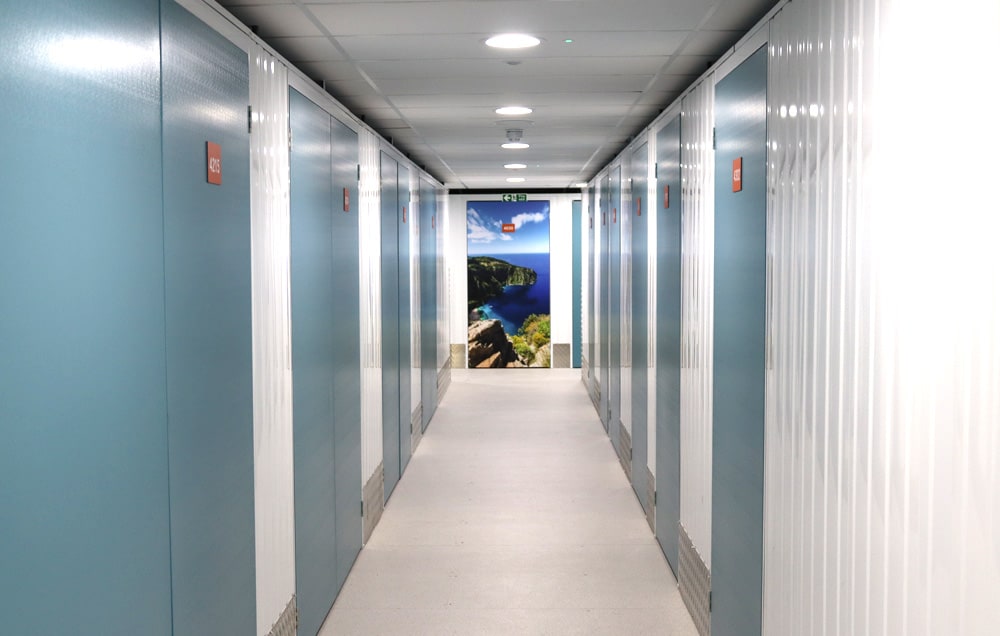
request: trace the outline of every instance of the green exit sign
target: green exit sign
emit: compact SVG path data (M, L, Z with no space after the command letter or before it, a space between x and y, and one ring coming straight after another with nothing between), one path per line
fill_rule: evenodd
M523 193L510 193L506 194L502 194L502 202L519 202L528 201L527 194Z

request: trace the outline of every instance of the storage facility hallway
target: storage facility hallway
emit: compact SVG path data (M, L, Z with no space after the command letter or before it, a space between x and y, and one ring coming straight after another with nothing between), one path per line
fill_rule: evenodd
M698 633L679 595L676 583L581 382L578 369L552 370L454 370L452 384L387 506L379 524L358 559L320 633L325 636L336 634L642 634L693 635Z

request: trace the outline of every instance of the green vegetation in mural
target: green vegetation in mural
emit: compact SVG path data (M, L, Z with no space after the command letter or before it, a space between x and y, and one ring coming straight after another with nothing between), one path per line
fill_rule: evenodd
M510 337L514 350L518 357L527 367L551 367L551 361L550 346L551 334L550 315L544 315L532 314L526 319L516 335Z

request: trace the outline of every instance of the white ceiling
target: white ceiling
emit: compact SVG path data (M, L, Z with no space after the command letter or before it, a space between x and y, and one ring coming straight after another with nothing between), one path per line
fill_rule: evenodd
M777 0L372 0L365 2L328 0L218 0L227 9L354 112L451 189L502 188L515 172L503 169L503 163L527 163L528 169L515 171L527 181L514 188L567 188L589 179L765 14ZM488 36L510 31L530 33L544 40L539 47L518 51L495 50L482 44ZM504 150L499 147L506 139L506 119L530 120L523 128L528 150ZM504 118L493 113L496 107L517 104L534 108L532 115Z

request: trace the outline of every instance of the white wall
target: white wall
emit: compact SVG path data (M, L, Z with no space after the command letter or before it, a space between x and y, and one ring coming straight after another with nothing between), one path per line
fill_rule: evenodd
M437 369L445 368L450 359L449 325L451 321L449 313L450 281L448 250L450 231L449 198L443 189L436 191L437 206L435 216L435 223L437 230L436 246L437 262L437 347Z
M409 172L410 177L409 182L408 224L410 257L410 315L411 331L410 356L411 366L410 370L411 412L417 409L421 402L421 330L420 307L422 292L420 285L420 174L411 168Z
M631 434L632 428L632 256L632 238L633 200L631 188L632 171L631 166L631 152L627 149L621 156L621 204L617 214L620 230L619 234L620 276L615 292L619 295L620 318L619 323L620 357L620 420L622 428Z
M362 130L358 132L361 173L359 188L359 239L361 283L360 290L361 324L362 462L362 484L366 483L376 471L383 458L382 432L381 266L380 171L380 145L378 137L370 131Z
M766 430L764 628L771 634L996 634L1000 620L1000 293L995 152L1000 143L1000 127L993 113L997 92L995 61L1000 55L1000 3L959 0L944 6L920 0L804 0L788 4L772 22L770 48L769 238L771 305ZM928 95L928 78L948 78Z
M712 146L714 119L714 82L711 74L682 101L682 195L682 316L680 420L681 492L680 521L706 565L711 569L712 421L714 250L714 153Z
M548 200L550 205L551 303L551 330L553 343L570 343L572 338L572 201L580 198L580 194L530 194L528 200ZM499 195L449 195L448 200L448 217L447 267L449 278L449 343L462 344L467 342L468 314L467 309L467 243L466 206L469 201L484 200L499 200Z
M255 112L251 138L251 194L254 468L257 634L267 634L295 593L294 504L290 298L290 232L288 130L288 84L286 67L259 46L252 46L250 52L250 100Z

